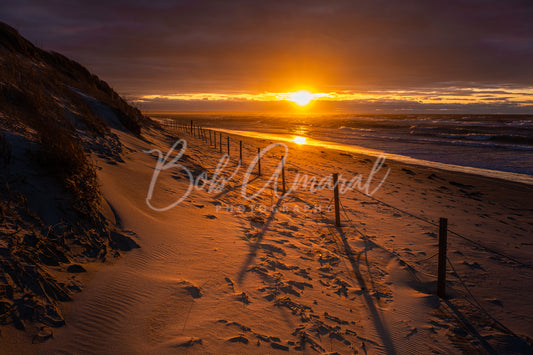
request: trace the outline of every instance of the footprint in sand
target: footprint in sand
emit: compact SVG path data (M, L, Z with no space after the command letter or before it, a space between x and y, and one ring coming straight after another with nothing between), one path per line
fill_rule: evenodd
M469 263L469 262L465 260L464 262L463 260L463 264L471 268L472 269L478 269L484 271L486 270L477 262L475 262Z
M267 252L272 253L278 253L284 255L286 255L285 251L281 248L277 247L277 246L265 243L261 243L259 246L259 247Z
M233 293L233 297L236 301L241 302L246 305L250 304L251 300L249 296L246 292L240 292L236 291L235 284L233 280L228 277L225 277L225 280L228 285L231 289Z
M294 236L293 232L289 231L279 231L279 234L290 238L294 238Z
M286 239L282 239L278 240L274 240L272 241L278 244L284 244L290 241Z
M148 323L148 336L152 342L158 342L165 339L170 329L174 331L178 330L182 332L186 325L190 309L194 306L195 299L202 297L201 289L188 281L182 281L177 283L175 288L169 294L165 299L165 301L154 308L150 315ZM171 341L162 343L162 345L170 347L188 347L197 344L202 344L202 340L198 338L182 336L183 337L174 337Z
M301 290L303 290L306 288L304 287L313 288L313 285L306 282L300 282L291 280L287 282L289 283L288 284L293 286Z
M235 285L233 280L228 277L225 277L225 281L227 282L228 286L230 286L233 292L235 292Z
M245 337L241 335L237 336L235 336L228 339L225 341L231 342L235 342L233 343L240 342L238 343L248 344L249 342L249 340Z
M299 229L299 227L292 225L291 225L286 221L284 222L278 223L278 225L287 229L294 231L298 231Z
M449 181L449 184L463 189L471 189L475 186L469 185L462 184L454 181L453 181Z
M260 266L262 266L270 270L275 271L276 269L287 270L295 270L299 268L296 266L284 264L284 263L280 261L267 256L264 257L261 257L261 261Z
M503 304L501 300L492 298L493 299L488 298L490 299L484 299L487 301L493 304L503 308Z
M412 170L405 168L400 169L405 172L408 175L415 175L417 174L412 171Z
M164 344L168 347L174 348L181 347L190 347L196 344L202 344L202 339L194 337L182 336L180 336Z
M324 312L324 316L325 318L330 320L334 322L339 324L344 325L350 324L350 322L341 319L335 316L328 314L328 312Z
M193 284L188 281L182 281L178 283L179 287L183 288L184 290L188 292L190 296L194 298L198 298L202 297L202 293L201 288Z
M234 294L234 299L239 302L244 303L242 304L247 305L251 303L251 301L249 296L246 292L242 291L244 292Z
M295 274L304 278L308 280L312 280L312 279L309 275L309 270L303 269L299 269L299 270L295 272Z

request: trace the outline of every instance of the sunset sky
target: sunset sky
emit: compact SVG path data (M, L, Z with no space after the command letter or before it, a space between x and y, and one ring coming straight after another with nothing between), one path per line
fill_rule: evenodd
M444 112L485 113L490 112L533 113L533 0L397 1L316 1L312 0L292 1L178 1L162 0L140 1L9 1L2 1L0 20L18 29L22 35L41 47L63 53L83 64L144 110L175 110L270 111L296 109L293 103L283 100L284 94L303 89L319 94L307 110L334 112Z

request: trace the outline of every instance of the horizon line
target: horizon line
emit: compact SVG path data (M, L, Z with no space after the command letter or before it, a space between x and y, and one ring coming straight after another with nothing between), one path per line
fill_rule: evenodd
M495 112L487 113L481 112L477 113L461 112L422 112L424 111L416 112L395 112L391 111L383 112L357 112L353 111L339 112L305 112L269 111L235 111L213 110L140 110L142 114L147 115L151 114L155 115L166 114L217 114L240 115L260 114L263 115L277 115L281 114L286 115L303 115L307 116L316 115L444 115L466 115L477 116L481 115L488 116L497 116L501 115L512 116L532 116L533 112L529 113L517 113Z

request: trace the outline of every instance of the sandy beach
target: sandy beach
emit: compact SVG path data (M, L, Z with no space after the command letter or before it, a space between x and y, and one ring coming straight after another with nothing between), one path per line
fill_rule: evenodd
M130 251L115 263L91 270L87 287L65 306L67 326L55 330L53 338L37 347L26 344L24 349L42 354L69 353L196 353L200 354L271 353L454 353L524 352L532 342L530 294L533 274L531 260L533 215L532 186L488 178L387 161L374 176L374 187L390 171L380 188L370 198L356 189L341 194L341 227L335 228L331 189L311 192L300 188L280 200L269 186L251 202L242 197L243 171L239 171L219 192L195 188L181 203L165 211L155 211L145 203L158 159L155 148L166 154L178 137L187 140L188 147L179 162L195 177L205 172L210 180L221 157L220 147L169 126L166 131L147 130L144 140L116 131L125 147L124 163L114 164L97 158L98 176L109 212L108 217L130 231L141 248ZM297 173L322 178L335 172L347 178L370 175L376 158L357 154L287 143L288 155L285 173L288 186ZM191 185L185 168L176 167L159 172L150 202L154 208L163 208L179 200ZM447 300L437 298L436 290L438 218L448 218L448 239ZM220 176L229 176L238 164L238 140L242 140L244 171L258 151L274 142L230 135L231 160ZM277 146L262 158L262 177L250 176L247 192L265 185L280 160L282 151ZM15 336L8 347L22 349Z
M504 2L432 1L224 1L74 2L5 0L0 8L0 355L273 354L533 354L533 81L533 1L511 0Z

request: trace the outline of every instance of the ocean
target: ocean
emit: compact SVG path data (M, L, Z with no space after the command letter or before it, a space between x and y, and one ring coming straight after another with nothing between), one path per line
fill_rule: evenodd
M501 172L493 176L506 178L505 171L510 180L520 181L520 174L526 180L533 181L533 115L433 115L429 114L387 115L365 115L349 114L327 115L258 115L236 114L161 114L156 116L188 121L194 120L203 126L235 133L252 135L265 138L276 137L290 140L296 136L306 137L313 144L354 151L367 149L371 152L383 154L391 158L408 162L444 168L454 166L456 170L475 173L476 169L488 170L487 176L491 176L490 171Z

